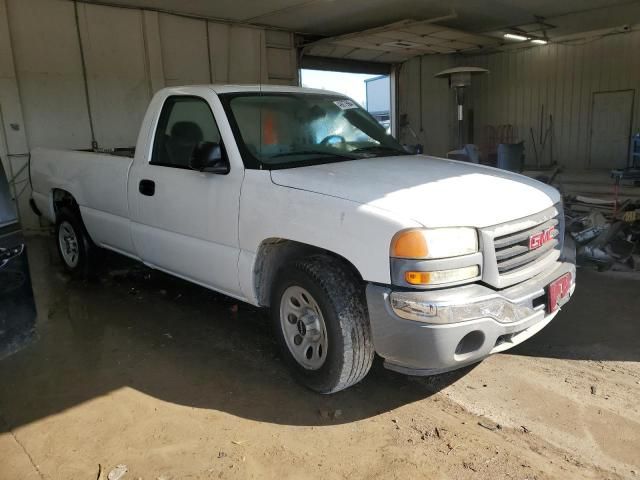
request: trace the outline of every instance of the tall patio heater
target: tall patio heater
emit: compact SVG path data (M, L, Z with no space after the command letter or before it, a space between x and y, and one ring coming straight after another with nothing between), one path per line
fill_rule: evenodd
M464 114L465 88L471 85L471 79L473 75L488 73L489 70L479 67L462 66L448 69L435 74L434 77L448 77L450 88L455 89L457 105L458 131L458 145L460 149L464 148Z

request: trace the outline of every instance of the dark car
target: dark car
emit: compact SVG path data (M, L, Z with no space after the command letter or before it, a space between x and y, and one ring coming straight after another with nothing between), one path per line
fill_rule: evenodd
M18 350L34 337L36 313L34 301L24 238L17 216L14 203L11 197L9 184L2 164L0 161L0 360Z

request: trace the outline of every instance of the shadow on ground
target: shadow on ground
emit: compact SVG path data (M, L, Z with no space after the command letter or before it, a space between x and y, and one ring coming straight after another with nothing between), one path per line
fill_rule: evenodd
M287 425L324 425L327 421L320 413L343 412L334 423L345 423L367 418L428 397L465 375L469 369L429 378L417 379L386 371L378 361L365 380L356 386L332 396L320 396L301 387L292 380L280 359L264 312L226 297L163 274L150 270L117 256L109 257L109 269L96 283L72 282L63 274L49 239L37 238L30 241L29 250L34 288L39 313L37 341L0 363L0 413L5 421L0 430L17 427L51 415L121 388L132 388L161 400L177 404L226 412L240 417ZM585 360L640 361L640 281L580 269L575 297L550 325L530 340L509 352L517 355Z
M346 391L330 396L321 396L302 388L292 380L280 359L264 312L180 280L145 268L120 257L109 258L110 269L96 282L72 282L62 273L49 239L36 238L29 241L34 289L39 313L38 326L39 340L0 363L0 411L7 424L0 429L13 428L46 417L121 388L131 388L167 402L200 408L213 409L264 422L293 425L326 425L324 415L339 411L335 423L349 422L370 417L427 397L466 374L469 369L426 379L414 379L385 370L378 361L364 381Z
M513 349L508 353L530 356L580 360L610 361L640 361L640 274L629 275L612 272L599 272L581 267L577 274L577 288L573 298L550 324L534 337Z

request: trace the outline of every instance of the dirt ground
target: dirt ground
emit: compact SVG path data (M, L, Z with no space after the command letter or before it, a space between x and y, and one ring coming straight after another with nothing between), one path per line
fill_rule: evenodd
M640 478L640 280L580 269L575 298L545 330L521 346L462 371L431 378L413 378L386 371L378 361L363 383L333 396L318 396L293 383L280 361L263 312L208 291L120 260L96 283L71 282L61 271L49 239L37 238L28 244L38 311L38 338L23 350L0 362L0 479L95 479L123 463L129 470L124 479L202 479L206 478L307 479L373 478L392 479L597 479Z

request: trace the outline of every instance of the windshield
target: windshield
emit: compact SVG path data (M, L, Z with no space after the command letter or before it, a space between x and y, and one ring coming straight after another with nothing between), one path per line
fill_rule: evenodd
M366 111L351 100L341 96L310 93L262 93L253 92L220 95L224 104L245 162L261 168L285 168L379 156L402 155L408 154L398 142Z

